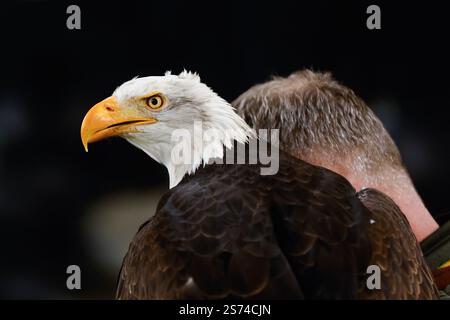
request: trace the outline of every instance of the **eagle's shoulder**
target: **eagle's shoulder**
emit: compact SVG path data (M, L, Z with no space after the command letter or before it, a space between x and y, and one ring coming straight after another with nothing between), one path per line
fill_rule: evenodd
M311 297L352 296L344 286L349 277L355 283L357 270L346 273L348 278L339 274L345 268L358 268L357 250L364 247L358 235L358 212L351 212L356 208L351 202L356 199L355 194L342 178L330 171L281 155L279 172L271 176L259 175L259 166L245 165L214 165L203 168L164 195L152 220L143 227L136 236L125 259L119 286L118 297L127 297L129 291L142 298L149 297L177 298L182 297L271 297L300 298L306 293ZM325 271L333 272L336 282L326 282L319 279ZM143 274L147 275L147 283L137 279ZM347 253L346 245L357 247ZM324 263L330 259L336 263L332 266ZM143 292L142 285L146 286L147 293ZM315 292L310 288L319 288ZM133 287L140 283L141 287Z
M381 268L381 284L382 290L363 290L360 298L369 299L435 299L439 296L437 290L433 283L432 274L423 255L419 244L406 217L393 200L383 193L374 189L364 189L358 193L358 197L369 211L369 225L367 233L371 241L372 253L371 259L369 264Z
M269 188L260 188L254 182L251 167L232 166L208 166L165 194L160 201L156 212L150 221L143 226L133 240L122 267L117 294L118 298L223 298L227 297L242 298L249 297L270 298L301 298L302 294L288 261L277 243L270 214Z

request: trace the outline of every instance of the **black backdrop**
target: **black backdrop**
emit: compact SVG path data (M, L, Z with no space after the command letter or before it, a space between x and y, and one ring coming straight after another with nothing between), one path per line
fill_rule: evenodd
M449 209L447 184L450 156L447 140L450 136L448 92L449 50L448 16L441 1L412 3L408 2L292 1L252 2L212 1L205 3L167 0L139 2L63 2L31 1L0 5L1 64L0 95L0 296L7 298L107 298L112 296L115 278L104 276L87 255L81 221L87 210L100 196L125 188L144 189L167 184L168 178L164 168L124 141L116 139L93 145L89 154L84 153L79 136L79 129L84 113L95 103L111 94L115 87L137 75L160 75L167 70L178 72L185 68L199 72L203 80L227 100L231 100L254 84L266 80L272 75L285 75L304 67L331 71L337 79L354 89L375 109L398 144L417 187L429 209L437 216ZM65 268L70 264L79 264L83 271L83 290L75 292L67 291ZM374 3L381 7L382 30L371 31L366 28L366 7ZM66 8L71 3L81 7L81 30L68 30Z

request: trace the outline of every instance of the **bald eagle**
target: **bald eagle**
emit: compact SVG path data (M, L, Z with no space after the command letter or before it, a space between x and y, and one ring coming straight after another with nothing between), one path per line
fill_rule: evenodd
M95 105L86 115L81 126L81 138L86 151L89 143L114 136L122 137L165 166L169 173L170 190L163 196L153 217L142 225L130 245L120 272L116 297L122 299L430 299L439 297L415 237L404 215L392 200L377 190L365 189L357 193L345 178L327 169L312 165L279 150L279 171L270 175L261 175L261 163L227 164L223 161L210 161L223 158L227 150L236 151L238 146L245 146L245 159L249 158L248 140L254 138L254 132L229 104L202 82L197 74L184 71L178 75L167 73L163 76L136 78L123 84L115 90L112 96ZM174 160L174 152L180 145L174 134L177 130L193 137L194 143L183 142L180 149L185 161ZM367 285L369 265L380 269L380 285L374 288ZM217 130L216 138L200 138L194 124L200 120L204 130Z

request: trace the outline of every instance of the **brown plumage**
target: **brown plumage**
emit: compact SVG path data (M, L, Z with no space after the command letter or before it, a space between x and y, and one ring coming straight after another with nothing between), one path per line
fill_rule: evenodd
M438 297L430 271L422 255L416 239L406 219L394 202L378 191L367 189L357 193L345 178L324 168L311 165L280 151L279 173L271 176L261 176L258 165L208 165L198 170L194 175L185 177L182 182L163 197L154 216L142 226L130 245L119 276L117 299L223 299L228 298L261 299L429 299ZM378 265L381 269L381 290L369 290L366 286L368 265Z

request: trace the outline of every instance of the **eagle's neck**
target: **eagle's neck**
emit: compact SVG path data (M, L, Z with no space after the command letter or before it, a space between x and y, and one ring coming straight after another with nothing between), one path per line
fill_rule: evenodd
M192 133L192 142L181 140L176 143L171 145L171 152L167 153L165 148L163 154L161 154L161 161L167 168L169 176L169 187L172 188L179 184L186 174L194 174L201 165L205 166L213 159L217 158L222 159L224 156L224 147L229 149L233 146L235 141L245 144L251 136L249 128L241 128L236 131L229 131L220 138L215 134L209 134L203 130L198 132ZM183 156L186 150L191 150L187 157ZM176 155L182 155L179 157Z
M226 114L216 113L214 117L215 121L203 121L195 122L191 128L178 131L173 131L172 135L158 141L147 140L145 134L134 135L127 137L128 141L145 152L151 157L166 166L169 176L169 187L172 188L179 184L186 174L193 174L201 165L206 166L211 159L219 158L223 158L224 154L224 147L230 149L234 145L234 141L241 143L246 143L250 138L255 137L254 131L230 107L231 113L229 109Z

